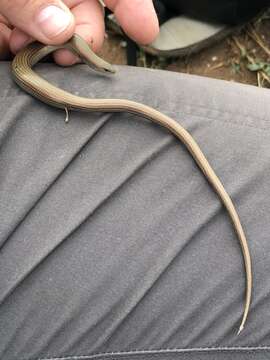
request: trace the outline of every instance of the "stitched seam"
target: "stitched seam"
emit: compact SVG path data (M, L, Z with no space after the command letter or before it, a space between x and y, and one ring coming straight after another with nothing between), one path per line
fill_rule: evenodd
M255 122L255 118L248 116L244 117L244 116L237 114L234 116L239 116L244 119L245 118L245 120L240 121L242 120L237 121L237 120L232 121L223 117L222 118L218 118L219 114L226 115L226 112L223 112L218 110L214 110L210 108L204 108L207 110L212 111L216 111L219 113L215 116L211 115L202 113L199 111L190 110L188 109L189 105L185 108L186 104L184 104L184 109L182 109L181 114L182 115L189 115L193 117L199 117L207 120L214 121L220 123L224 123L236 126L241 126L251 128L253 128L257 130L270 130L270 126L265 126L267 127L262 126L258 126L258 123L253 123ZM167 114L174 119L177 119L179 116L179 112L174 110ZM270 125L270 122L266 121L267 120L258 119L259 121L267 123L266 124L266 125ZM246 122L249 120L255 125Z
M197 104L196 105L197 110L199 108L203 110L211 111L213 112L214 111L218 113L219 114L225 115L229 115L235 117L239 116L240 117L245 119L249 119L253 121L257 121L258 120L267 124L268 125L270 125L270 121L269 121L264 118L259 117L255 116L251 116L248 112L248 114L235 112L231 112L227 110L223 110L215 108L213 108ZM189 103L184 103L184 106L186 106L191 108L195 105L193 105ZM228 120L228 122L232 123L239 123L237 122ZM245 125L247 124L243 123L241 124Z
M231 112L227 110L224 111L220 109L215 108L211 108L202 105L196 104L196 108L198 109L199 108L204 110L213 111L217 112L217 116L221 114L224 116L225 115L230 115L234 117L239 117L247 119L249 119L253 122L258 121L264 122L267 126L266 128L258 126L257 124L251 125L249 125L244 122L240 122L221 119L219 120L211 116L206 115L196 111L192 110L193 111L192 113L187 110L185 111L184 109L184 112L193 116L193 115L197 113L196 117L197 116L200 116L209 119L217 121L224 122L237 125L241 125L245 127L249 127L257 129L268 130L269 130L270 122L264 118L252 116L249 115L251 114L237 113ZM172 114L178 117L181 112L180 112L176 110L172 110ZM194 106L191 104L183 101L182 106L190 107ZM162 109L157 109L157 110L165 113L166 115L166 111L160 110ZM17 97L21 97L20 93ZM13 99L16 98L16 94L13 98Z
M35 360L82 360L93 359L102 357L121 356L151 355L157 356L162 354L181 353L211 352L247 352L266 351L270 351L270 346L258 346L242 347L210 347L188 348L180 348L149 350L139 350L121 351L98 353L94 353L90 355L77 355L54 357L39 358ZM32 360L28 358L27 360Z
M188 115L195 117L198 117L203 118L210 121L215 122L228 124L234 126L241 126L250 128L258 130L269 131L270 129L270 127L266 127L255 125L249 124L245 122L241 121L231 121L227 119L221 118L223 119L218 119L215 117L204 114L189 112L188 110L184 110L183 112ZM173 117L174 119L177 115L176 113L172 114L174 115ZM249 118L252 120L253 122L253 118ZM270 125L268 122L267 125Z

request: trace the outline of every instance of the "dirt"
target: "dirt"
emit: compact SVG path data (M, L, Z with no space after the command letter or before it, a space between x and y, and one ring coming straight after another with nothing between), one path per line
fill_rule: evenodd
M210 48L204 50L199 53L184 58L172 59L169 60L152 57L141 51L139 55L138 65L178 72L182 72L215 78L261 86L268 87L270 79L270 50L268 50L270 45L270 22L269 11L256 20L250 23L241 30ZM104 46L100 54L103 58L112 63L117 64L126 64L126 55L125 42L122 38L111 33L108 33ZM259 64L263 64L263 69L257 69ZM249 69L253 66L252 71ZM257 40L254 40L254 35Z

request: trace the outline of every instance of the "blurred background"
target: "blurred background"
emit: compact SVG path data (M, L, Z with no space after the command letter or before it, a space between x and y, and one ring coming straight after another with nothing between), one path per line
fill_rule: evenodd
M225 36L222 40L195 53L190 53L180 56L167 57L163 56L153 56L128 41L126 37L117 33L109 21L107 23L107 30L105 43L100 54L103 58L112 63L117 64L127 64L127 48L134 48L130 51L136 52L136 65L138 66L199 75L204 76L255 85L261 87L270 87L270 9L264 9L260 14L240 26L234 28L229 36Z

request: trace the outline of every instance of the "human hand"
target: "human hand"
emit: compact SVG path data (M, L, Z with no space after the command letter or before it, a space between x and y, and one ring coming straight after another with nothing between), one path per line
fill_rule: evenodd
M102 45L105 31L103 10L99 0L0 0L0 59L6 59L11 51L14 55L22 48L33 41L37 40L45 44L52 44L57 45L65 42L75 33L84 38L91 46L94 51L98 51ZM150 43L158 35L158 22L153 5L152 0L104 0L106 6L112 10L120 24L128 36L140 43L145 44ZM59 50L54 56L57 63L63 65L70 65L76 62L76 57L66 50Z

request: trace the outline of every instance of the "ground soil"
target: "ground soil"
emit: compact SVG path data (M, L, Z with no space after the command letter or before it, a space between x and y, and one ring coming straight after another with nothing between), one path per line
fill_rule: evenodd
M244 28L215 45L196 54L184 58L172 59L169 60L152 57L141 51L139 55L138 65L169 70L169 71L182 72L215 78L244 83L260 86L269 87L270 75L270 17L268 11L262 15L259 19L248 24ZM126 64L126 60L125 41L120 37L108 32L107 38L100 54L103 58L112 63L117 64ZM263 64L263 69L257 69L261 64Z

